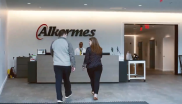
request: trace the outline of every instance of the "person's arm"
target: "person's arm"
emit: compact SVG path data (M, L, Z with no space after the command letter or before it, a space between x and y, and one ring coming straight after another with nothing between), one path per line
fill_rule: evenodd
M102 59L102 54L103 52L102 50L101 57Z
M73 46L72 48L71 42L70 44L67 40L68 44L68 50L69 54L72 67L74 67L75 69L76 65L74 53Z
M52 58L54 53L52 46L54 41L53 41L50 47L50 51Z
M89 48L87 48L86 51L85 58L83 63L83 67L87 67L86 66L89 62Z
M86 53L86 49L84 48L83 47L83 52L81 53Z
M77 47L75 50L75 55L77 55Z

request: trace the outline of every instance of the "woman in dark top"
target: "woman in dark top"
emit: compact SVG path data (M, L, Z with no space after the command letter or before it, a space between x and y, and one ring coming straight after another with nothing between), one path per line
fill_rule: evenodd
M98 95L100 80L101 75L102 71L102 65L101 61L102 55L102 49L99 44L96 38L94 37L90 38L89 40L90 48L89 46L86 50L86 53L83 65L83 69L87 68L87 71L90 78L92 91L91 93L94 95L94 100L98 100Z

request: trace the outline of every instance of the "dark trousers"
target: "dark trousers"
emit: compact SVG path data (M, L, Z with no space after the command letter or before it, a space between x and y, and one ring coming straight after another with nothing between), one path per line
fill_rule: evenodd
M100 83L100 79L102 71L102 66L97 66L99 67L91 68L87 68L87 71L90 78L92 90L95 94L98 94Z
M57 100L62 100L62 78L64 80L65 94L67 96L68 96L72 93L71 90L71 86L69 78L70 76L71 70L71 66L54 66L55 77L56 81L56 86Z

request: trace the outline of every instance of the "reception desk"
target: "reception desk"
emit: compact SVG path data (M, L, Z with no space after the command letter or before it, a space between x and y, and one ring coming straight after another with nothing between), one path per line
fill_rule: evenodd
M53 59L51 55L38 55L37 58L37 83L55 83L55 76L53 66ZM101 77L100 82L119 82L119 56L115 55L103 55L102 60L103 67L103 71ZM90 80L86 70L84 71L82 70L82 66L84 59L85 56L75 56L76 64L76 68L75 72L72 72L70 76L70 81L73 82L79 83L86 82L90 82Z

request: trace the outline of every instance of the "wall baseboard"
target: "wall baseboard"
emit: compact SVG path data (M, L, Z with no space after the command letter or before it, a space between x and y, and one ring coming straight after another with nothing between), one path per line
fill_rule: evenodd
M174 71L174 69L164 69L166 70L161 70L164 71Z
M161 70L162 72L162 69L158 68L154 68L157 70Z
M4 87L7 80L8 76L6 76L5 79L0 87L0 96L2 92Z

